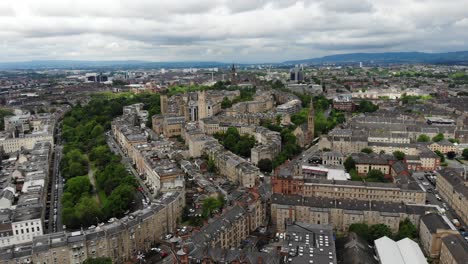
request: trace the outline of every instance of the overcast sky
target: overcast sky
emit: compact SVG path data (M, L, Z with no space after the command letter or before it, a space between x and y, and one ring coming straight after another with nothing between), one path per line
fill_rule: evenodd
M278 62L291 59L313 58L332 54L354 52L413 51L435 52L468 50L468 0L305 0L301 1L287 0L0 0L0 62L49 59L98 60L128 60L169 61L211 60L227 62Z

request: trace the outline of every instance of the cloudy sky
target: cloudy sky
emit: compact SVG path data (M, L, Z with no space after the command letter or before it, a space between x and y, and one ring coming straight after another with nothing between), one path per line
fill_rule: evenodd
M95 60L129 60L168 61L213 60L227 62L277 62L292 59L312 58L332 54L353 52L420 51L432 52L468 50L468 0L233 0L0 0L0 62L52 59Z

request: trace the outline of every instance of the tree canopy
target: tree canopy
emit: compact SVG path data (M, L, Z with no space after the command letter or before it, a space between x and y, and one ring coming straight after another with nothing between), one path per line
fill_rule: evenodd
M96 94L88 104L84 106L78 104L71 109L65 116L62 123L62 136L64 143L62 159L60 165L62 175L67 179L62 200L63 208L62 213L63 223L70 228L76 228L88 226L94 224L98 221L103 221L111 217L120 216L131 207L137 185L136 179L128 173L124 165L120 163L121 158L111 152L107 145L104 133L110 126L111 120L121 114L124 106L135 103L143 103L150 116L160 113L160 105L159 94L143 94L111 98L104 94ZM93 189L88 176L88 172L93 172L96 182L96 189ZM93 193L99 193L99 199L93 195ZM146 125L151 125L151 121Z
M464 150L463 148L462 155L466 161L467 159L468 161L468 148L465 148Z
M432 140L435 142L438 142L443 140L444 139L444 135L441 133L437 134L436 136L434 136Z
M439 150L435 150L434 153L436 154L440 157L440 161L443 162L445 162L445 158L444 154L440 151Z
M395 237L396 240L401 240L399 239L407 238L414 239L418 237L418 230L414 224L407 218L404 219L406 220L401 221L399 225L399 230Z
M387 181L384 176L383 172L382 172L379 170L373 169L368 172L366 180L372 182L385 182Z
M353 169L355 169L355 166L356 164L354 160L350 155L344 162L344 165L346 172L350 173L349 172Z
M369 154L373 153L373 150L371 148L367 147L362 149L361 148L361 152Z
M397 160L404 160L405 158L405 153L401 151L395 151L394 150L393 155Z
M251 153L251 148L253 148L255 144L255 137L248 135L240 135L237 129L233 127L229 127L225 133L215 133L214 136L224 147L234 153L244 157L250 157Z
M209 197L204 199L202 205L202 216L205 218L211 217L213 213L217 210L220 210L224 205L224 197L220 195L217 197Z
M366 113L373 112L377 111L379 109L378 105L376 105L371 102L366 100L361 100L358 106L358 111L362 113Z
M261 171L265 173L270 173L272 170L272 161L269 159L261 159L258 163L258 167L260 170Z
M431 140L430 137L424 134L422 134L418 136L417 141L420 142L429 142Z

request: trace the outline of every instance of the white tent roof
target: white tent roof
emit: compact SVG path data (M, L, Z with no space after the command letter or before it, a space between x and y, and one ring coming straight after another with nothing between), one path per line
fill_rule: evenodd
M395 241L385 236L383 237L378 239L374 241L378 255L381 264L405 264L404 260L400 253L398 246Z
M382 264L427 264L426 258L424 256L418 244L410 239L406 238L396 242L389 238L385 236L374 241L379 259Z
M402 256L403 256L405 263L407 264L411 263L412 264L427 264L427 261L420 248L418 244L412 240L408 238L405 238L395 243L397 243Z

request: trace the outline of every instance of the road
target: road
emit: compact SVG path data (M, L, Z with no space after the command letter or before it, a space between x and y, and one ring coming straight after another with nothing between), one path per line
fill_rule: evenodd
M413 173L413 177L423 190L428 191L426 196L427 204L435 205L445 209L445 214L449 220L451 220L455 218L459 220L461 220L460 219L453 210L449 206L441 197L441 201L440 201L436 198L435 193L437 193L437 188L432 183L427 180L424 174L437 175L437 173L429 172L431 171L425 172L421 171L423 172L415 172Z
M138 181L143 190L143 192L145 196L145 198L148 198L153 203L154 197L146 186L144 182L140 177L138 172L136 171L132 165L132 160L125 154L124 153L113 137L110 131L109 131L105 133L106 137L106 140L109 147L112 152L122 157L121 161L129 170L135 177Z
M55 232L63 230L61 215L61 199L63 192L63 182L62 178L60 174L60 161L62 157L62 153L61 138L61 129L59 124L56 131L56 144L54 148L52 172L50 176L49 182L48 195L48 204L46 208L48 212L47 216L48 223L45 224L46 228L49 233Z

